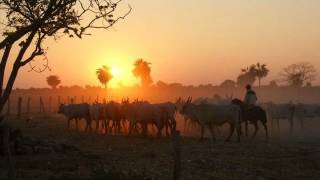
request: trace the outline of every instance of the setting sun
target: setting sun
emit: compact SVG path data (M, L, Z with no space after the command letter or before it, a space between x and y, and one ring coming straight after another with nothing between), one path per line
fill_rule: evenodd
M115 78L121 75L121 72L119 68L115 67L111 67L111 73L114 78Z

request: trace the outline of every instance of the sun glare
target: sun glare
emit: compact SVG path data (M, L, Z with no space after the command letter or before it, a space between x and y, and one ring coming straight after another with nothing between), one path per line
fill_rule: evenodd
M121 73L120 69L116 67L112 67L111 70L111 75L112 73L113 77L117 77L121 75Z

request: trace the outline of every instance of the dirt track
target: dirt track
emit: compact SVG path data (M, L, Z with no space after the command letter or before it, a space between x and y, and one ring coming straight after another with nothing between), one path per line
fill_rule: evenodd
M50 153L15 156L14 158L16 166L18 179L92 179L94 170L102 167L107 170L113 168L126 172L136 172L155 179L171 179L173 163L172 152L172 146L170 138L164 138L160 139L150 138L146 139L131 137L98 135L64 131L66 123L62 116L53 115L49 116L34 118L30 124L26 126L25 122L16 120L11 121L14 126L22 129L25 135L40 139L47 141L51 140L57 142L61 142L76 146L79 150L62 153ZM232 142L226 143L221 139L216 142L212 143L208 140L201 142L196 138L183 138L182 143L182 159L183 179L303 179L320 179L320 135L310 134L306 135L297 132L294 136L287 138L286 133L274 135L267 143L261 135L255 141L245 138L240 143ZM4 160L0 158L0 179L5 179L5 164Z

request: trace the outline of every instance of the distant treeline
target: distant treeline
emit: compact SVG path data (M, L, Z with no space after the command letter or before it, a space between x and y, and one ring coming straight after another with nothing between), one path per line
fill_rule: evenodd
M137 99L143 99L152 102L174 101L179 97L185 98L191 96L195 99L199 97L212 97L216 95L223 97L231 96L239 98L243 98L245 91L245 89L241 87L228 87L208 85L190 86L185 86L178 83L167 84L160 82L149 87L126 87L111 89L107 89L94 86L85 86L87 87L73 86L67 87L63 86L54 89L46 88L14 89L9 99L10 112L15 112L20 97L22 101L22 112L26 112L28 108L30 112L38 112L43 111L42 107L44 104L44 110L48 112L56 111L60 103L79 103L84 102L91 103L95 101L101 102L113 100L120 101L124 98L128 98L132 100ZM260 102L265 102L286 103L291 101L295 103L297 102L306 103L320 103L320 87L300 87L278 86L268 86L254 87ZM30 107L26 107L28 103ZM7 107L3 110L6 111Z

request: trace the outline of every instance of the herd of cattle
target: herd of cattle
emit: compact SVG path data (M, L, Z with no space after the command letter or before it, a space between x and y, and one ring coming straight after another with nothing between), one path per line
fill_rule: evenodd
M253 108L248 108L243 104L241 100L229 98L220 99L212 98L199 98L193 101L190 97L186 100L180 98L174 103L170 102L154 104L144 101L137 100L130 102L129 99L122 100L122 103L113 101L101 103L96 102L92 104L85 103L77 104L61 104L58 112L66 116L68 120L68 127L69 129L71 120L75 120L76 127L78 131L78 121L82 119L86 120L86 131L92 131L92 123L95 122L95 131L100 132L102 131L107 134L122 134L147 136L150 129L156 128L157 136L161 136L164 130L167 136L176 129L176 114L180 113L186 121L201 127L201 138L203 138L205 128L209 130L214 140L215 138L215 129L220 126L226 123L230 125L230 132L227 138L227 142L231 137L235 130L239 142L242 131L241 124L245 124L246 135L248 135L248 124L252 124L255 128L253 135L254 138L258 130L258 122L261 122L265 130L266 136L268 138L267 115L270 122L270 126L273 127L275 121L279 125L279 120L284 119L288 120L291 133L294 125L294 119L299 119L303 128L304 118L313 118L320 117L320 105L314 104L292 104L294 103L281 104L265 103Z

